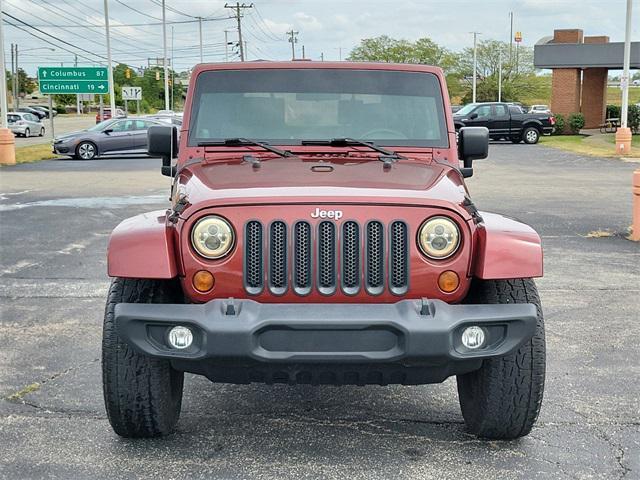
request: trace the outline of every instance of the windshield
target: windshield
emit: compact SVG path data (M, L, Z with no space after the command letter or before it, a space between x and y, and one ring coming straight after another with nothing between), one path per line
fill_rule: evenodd
M429 73L370 70L319 69L292 69L217 71L204 72L198 76L194 95L189 134L189 145L232 138L246 138L284 145L300 144L301 140L313 140L337 138L350 138L373 141L379 144L442 147L448 146L442 95L437 77Z
M466 115L468 114L479 105L475 103L471 103L466 105L454 113L457 115Z

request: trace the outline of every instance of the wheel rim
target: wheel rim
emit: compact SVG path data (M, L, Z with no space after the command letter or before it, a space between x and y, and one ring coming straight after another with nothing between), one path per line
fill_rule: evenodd
M79 146L78 150L79 156L83 159L90 159L94 157L95 153L95 149L93 145L88 143L84 143Z
M45 130L43 127L40 132L40 136L44 136L45 132Z
M27 129L25 131L25 137L29 137L30 135L30 131L31 130Z
M527 141L531 142L535 142L537 139L537 133L534 131L531 131L527 132Z

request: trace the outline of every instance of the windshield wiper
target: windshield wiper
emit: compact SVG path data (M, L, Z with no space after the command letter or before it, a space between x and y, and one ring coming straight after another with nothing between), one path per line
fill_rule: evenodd
M261 142L245 138L230 138L220 141L207 141L199 142L197 146L239 146L248 145L261 147L265 150L276 154L282 157L290 157L295 155L292 152L279 149L270 145L266 142Z
M305 140L301 141L301 145L318 145L341 146L345 146L354 145L367 147L382 154L378 158L379 160L384 162L386 166L400 159L406 158L396 152L384 148L377 145L373 142L364 141L351 138L335 138L327 140Z

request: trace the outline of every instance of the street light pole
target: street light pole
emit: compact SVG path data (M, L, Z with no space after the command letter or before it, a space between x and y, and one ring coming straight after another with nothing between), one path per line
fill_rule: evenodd
M167 45L166 22L166 7L165 5L166 1L162 0L162 24L163 46L163 59L164 81L164 88L165 110L169 110L169 90L167 58Z
M628 125L628 112L630 73L631 30L632 20L632 0L627 0L626 11L625 40L624 44L623 65L623 73L621 81L622 93L621 120L621 127L616 132L616 151L620 154L629 154L631 150L632 133Z
M502 51L500 51L499 54L498 75L498 102L502 102Z
M115 118L115 92L112 61L110 39L109 11L108 10L108 0L104 0L105 29L106 37L107 54L108 70L108 74L109 94L110 100L111 114L112 118Z
M473 35L473 74L472 95L472 103L476 103L477 79L477 36L481 33L473 31L475 32L471 32Z

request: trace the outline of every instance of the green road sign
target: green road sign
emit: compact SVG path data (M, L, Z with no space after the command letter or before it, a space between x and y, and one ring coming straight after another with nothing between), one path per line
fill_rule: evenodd
M103 67L38 67L38 75L39 89L42 94L107 94L109 89L107 68Z

